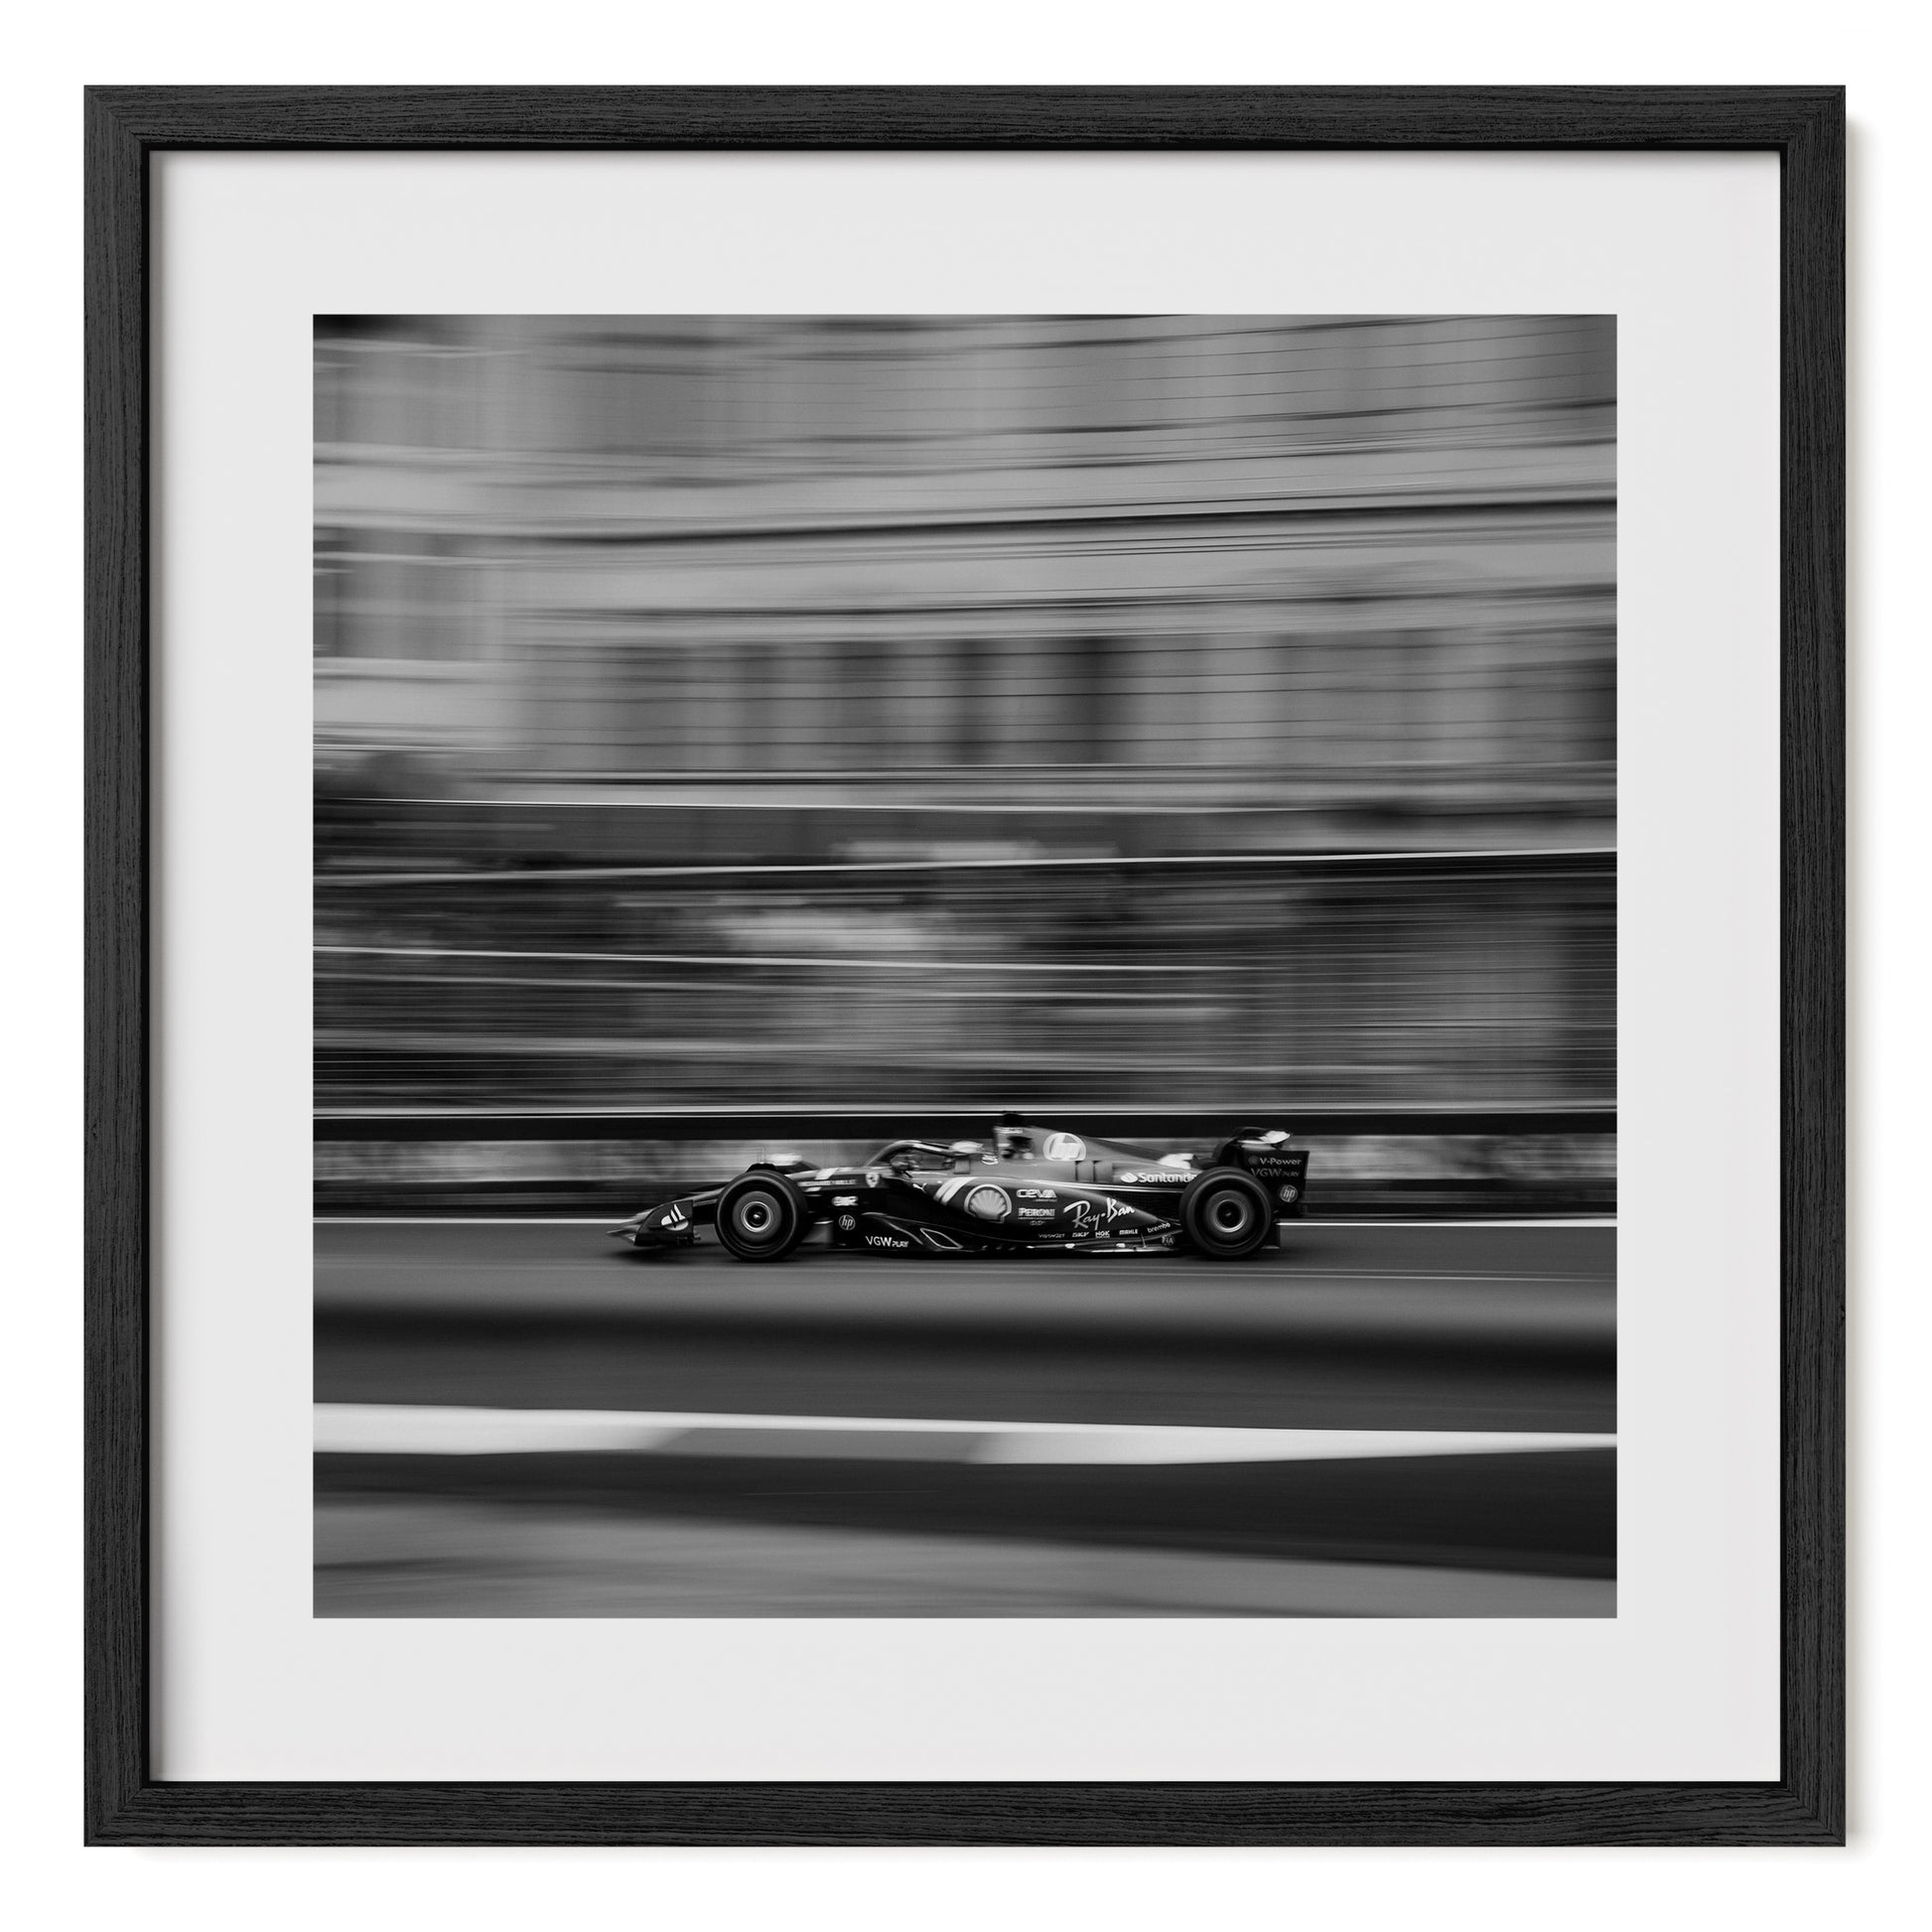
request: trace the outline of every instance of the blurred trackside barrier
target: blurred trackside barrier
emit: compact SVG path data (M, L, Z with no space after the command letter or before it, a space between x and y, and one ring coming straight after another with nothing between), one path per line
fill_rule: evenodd
M507 1112L455 1109L321 1110L316 1116L315 1211L320 1215L618 1214L662 1193L725 1177L760 1156L793 1152L826 1163L860 1161L889 1139L988 1139L993 1116L976 1110L906 1109ZM1615 1108L1582 1106L1265 1110L1247 1113L1065 1108L1038 1110L1040 1124L1156 1149L1203 1147L1244 1125L1288 1127L1311 1153L1310 1204L1312 1216L1410 1217L1609 1215L1615 1212Z
M875 1108L901 1092L984 1116L1020 1100L1040 1110L1254 1111L1289 1093L1315 1107L1393 1110L1479 1100L1528 1109L1591 1104L1615 1092L1615 874L1611 849L1564 851L1213 855L1191 859L886 862L813 866L524 867L317 877L316 1104L326 1110L608 1113L625 1108Z

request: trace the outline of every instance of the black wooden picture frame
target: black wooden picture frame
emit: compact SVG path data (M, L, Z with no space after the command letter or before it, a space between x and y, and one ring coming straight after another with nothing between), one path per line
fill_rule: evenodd
M86 95L85 1835L91 1844L1842 1844L1844 1838L1844 1162L1845 97L1842 88L91 88ZM1782 1775L1774 1783L157 1783L149 1769L149 156L165 151L675 149L1774 151L1781 158Z

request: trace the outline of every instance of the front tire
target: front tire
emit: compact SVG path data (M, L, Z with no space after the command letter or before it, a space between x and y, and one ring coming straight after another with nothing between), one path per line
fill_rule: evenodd
M1273 1228L1273 1208L1268 1192L1253 1176L1238 1169L1218 1167L1196 1177L1183 1192L1178 1206L1182 1227L1191 1245L1208 1258L1239 1261L1255 1254L1267 1241Z
M758 1172L742 1175L725 1187L716 1204L715 1226L719 1241L740 1262L769 1262L783 1259L797 1247L809 1227L810 1215L805 1197L795 1183L781 1173Z

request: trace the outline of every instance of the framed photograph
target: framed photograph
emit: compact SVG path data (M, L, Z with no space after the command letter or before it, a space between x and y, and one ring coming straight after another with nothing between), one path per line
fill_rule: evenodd
M91 1843L1828 1844L1843 1841L1844 105L1842 89L96 89L88 92L87 1831Z

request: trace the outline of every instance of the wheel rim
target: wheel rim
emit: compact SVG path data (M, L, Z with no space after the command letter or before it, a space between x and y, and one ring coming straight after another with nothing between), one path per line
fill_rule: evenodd
M1212 1233L1221 1240L1236 1240L1245 1235L1253 1225L1254 1215L1252 1204L1243 1193L1230 1189L1213 1194L1205 1204L1205 1220Z
M780 1226L779 1203L773 1196L761 1190L746 1193L734 1206L732 1216L734 1228L744 1239L755 1244L763 1244L774 1238Z

